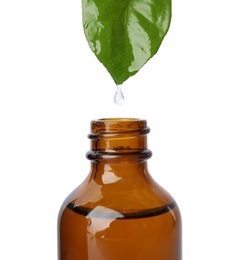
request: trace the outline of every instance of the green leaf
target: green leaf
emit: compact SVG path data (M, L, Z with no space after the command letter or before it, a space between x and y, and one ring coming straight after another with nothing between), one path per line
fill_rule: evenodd
M131 76L138 72L143 65L152 57L156 54L164 37L168 31L171 19L171 0L82 0L83 24L85 35L90 47L97 57L100 62L104 65L116 83L121 84Z

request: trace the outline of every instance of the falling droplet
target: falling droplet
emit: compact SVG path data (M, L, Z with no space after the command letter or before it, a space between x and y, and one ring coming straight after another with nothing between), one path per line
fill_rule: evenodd
M122 105L124 101L124 96L121 90L121 85L117 85L117 91L114 97L114 102L118 105Z

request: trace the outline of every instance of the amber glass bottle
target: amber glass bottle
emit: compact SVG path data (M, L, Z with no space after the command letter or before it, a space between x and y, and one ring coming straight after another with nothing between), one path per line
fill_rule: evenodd
M181 219L179 209L173 197L154 181L147 169L147 161L151 156L151 152L147 147L147 134L150 132L145 119L111 118L91 121L91 133L89 137L91 141L91 150L87 153L87 157L91 162L91 170L85 181L74 190L65 200L60 210L58 222L58 260L181 260Z

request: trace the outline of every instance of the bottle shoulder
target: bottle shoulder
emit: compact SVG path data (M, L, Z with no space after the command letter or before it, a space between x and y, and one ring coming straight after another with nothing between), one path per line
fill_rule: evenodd
M63 209L68 206L70 207L79 208L88 212L96 208L106 208L117 212L121 212L124 214L135 214L132 212L142 212L142 214L147 214L147 211L163 211L176 205L175 201L172 196L151 177L148 172L143 178L137 178L132 182L121 179L109 183L100 181L89 177L70 194L65 200L61 208Z

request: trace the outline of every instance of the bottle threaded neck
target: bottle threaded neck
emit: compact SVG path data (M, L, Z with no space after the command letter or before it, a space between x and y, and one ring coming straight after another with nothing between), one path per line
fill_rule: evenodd
M91 150L87 154L87 158L91 160L110 158L116 158L127 155L134 156L135 158L148 159L151 155L151 151L147 149L147 135L150 131L150 130L145 119L131 118L104 118L104 119L91 120L91 132L88 136L91 141Z

